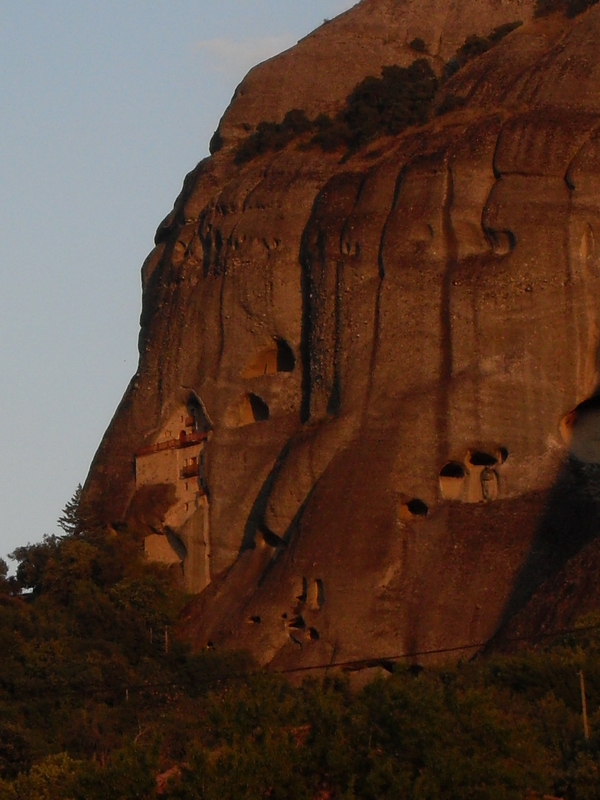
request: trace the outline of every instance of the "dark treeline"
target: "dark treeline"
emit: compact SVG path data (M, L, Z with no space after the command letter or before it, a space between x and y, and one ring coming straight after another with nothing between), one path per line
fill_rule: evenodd
M186 598L172 585L167 571L144 562L134 532L102 530L81 515L75 498L61 520L65 534L16 550L17 578L2 577L0 592L0 800L128 800L159 797L181 800L227 798L306 800L334 798L441 800L534 798L548 795L573 800L600 798L600 632L583 630L534 651L421 670L405 663L355 693L343 673L309 678L299 685L255 668L247 656L210 650L194 652L172 633ZM591 736L586 740L582 727L579 669L585 673Z

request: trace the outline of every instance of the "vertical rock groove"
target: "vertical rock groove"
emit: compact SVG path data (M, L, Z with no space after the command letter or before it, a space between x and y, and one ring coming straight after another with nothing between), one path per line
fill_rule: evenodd
M454 201L454 180L451 165L448 159L446 166L446 188L443 211L443 230L446 252L446 263L441 282L440 293L440 353L439 378L436 421L438 446L438 460L441 465L449 456L449 426L450 394L453 366L453 355L451 298L452 280L457 264L458 245L451 217L451 211Z

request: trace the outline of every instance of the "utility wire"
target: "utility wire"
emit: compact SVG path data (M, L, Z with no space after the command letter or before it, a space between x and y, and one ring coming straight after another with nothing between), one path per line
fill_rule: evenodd
M255 670L193 679L189 683L168 681L137 684L120 684L112 686L97 684L84 686L79 683L55 685L33 688L29 686L15 687L13 692L4 687L7 692L13 694L21 688L29 694L44 694L48 693L61 694L95 694L162 689L184 690L202 685L215 685L235 680L243 680L261 673ZM356 669L381 666L387 663L425 656L442 655L457 652L482 649L490 644L491 640L447 647L405 652L397 655L372 657L279 669L265 670L262 674L271 675L281 675L337 668ZM600 623L591 626L575 627L507 638L502 641L507 644L564 636L588 632L600 629Z
M336 667L368 666L369 664L378 665L382 663L396 661L424 656L439 655L455 652L485 648L493 641L494 637L486 641L448 647L406 652L402 654L382 657L369 657L361 659L317 665L288 668L281 670L273 670L273 674L283 674ZM574 633L578 633L600 629L600 623L589 626L572 628L535 634L517 636L504 638L503 643L515 643L525 641L535 641L542 638L560 637Z

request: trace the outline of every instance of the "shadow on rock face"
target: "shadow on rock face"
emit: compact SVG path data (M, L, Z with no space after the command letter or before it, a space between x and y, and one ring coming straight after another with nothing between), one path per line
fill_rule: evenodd
M514 585L505 605L498 631L491 640L489 646L501 646L514 635L512 621L518 614L526 618L528 603L538 590L591 542L600 535L600 464L585 463L571 456L564 461L555 484L549 493L546 508L526 559L517 574Z

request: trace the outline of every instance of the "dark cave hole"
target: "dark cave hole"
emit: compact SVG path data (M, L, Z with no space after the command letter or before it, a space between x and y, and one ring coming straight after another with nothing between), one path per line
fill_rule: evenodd
M298 615L290 622L288 627L291 628L303 630L307 627L304 618L300 615Z
M322 579L316 579L315 583L317 591L317 596L316 600L318 608L320 609L324 606L325 600L324 585Z
M309 628L309 633L310 639L316 641L320 639L320 635L318 631L313 627Z
M465 469L463 465L458 462L448 462L440 471L440 477L452 478L456 479L460 479L465 477Z
M469 459L469 463L474 466L490 467L497 463L497 458L485 452L481 451L473 451L470 455Z
M415 516L426 516L429 510L428 506L425 502L418 498L414 498L407 502L407 507L410 513Z
M260 615L253 615L249 617L249 622L253 623L254 624L259 624L261 623L261 619Z
M255 422L265 421L269 419L269 408L266 402L257 395L249 392L248 398L251 408L253 417Z
M266 526L262 525L259 528L261 534L265 542L269 547L276 548L284 544L283 539L273 532Z
M277 351L277 372L292 372L295 368L296 359L292 349L288 343L283 339L276 339Z
M194 431L199 431L206 432L212 430L212 425L209 419L203 404L196 394L192 392L187 400L186 407L188 418L186 424L191 426Z
M266 375L273 375L277 373L290 372L294 370L296 361L294 353L289 344L283 338L275 338L272 345L258 352L246 366L241 373L243 378L254 378Z
M296 599L301 603L305 603L307 598L307 580L304 576L302 579L302 588L301 592L297 597Z

